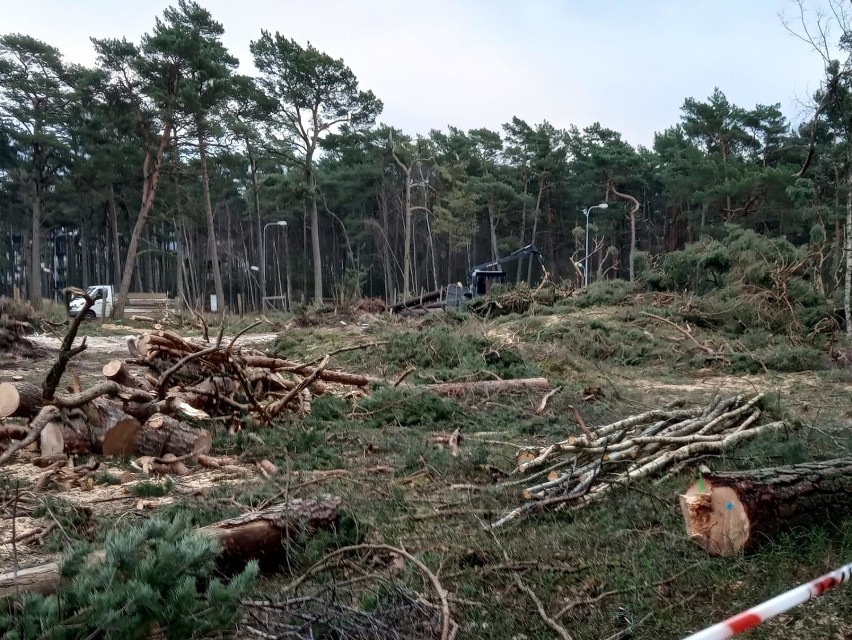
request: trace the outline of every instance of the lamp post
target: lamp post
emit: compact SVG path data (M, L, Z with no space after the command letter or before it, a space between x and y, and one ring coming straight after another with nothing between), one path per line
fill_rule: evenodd
M264 299L266 295L266 229L270 226L277 226L286 227L288 222L281 220L268 223L263 227L262 238L262 252L263 254L261 262L261 312L264 313Z
M588 268L589 254L589 217L591 210L596 208L601 209L608 209L608 204L604 202L594 206L588 207L583 211L586 218L585 241L584 273L585 286L589 287L589 272Z

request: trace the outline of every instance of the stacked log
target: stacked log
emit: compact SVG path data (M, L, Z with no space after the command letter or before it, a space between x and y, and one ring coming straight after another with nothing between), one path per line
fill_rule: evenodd
M496 527L527 512L557 505L564 507L579 507L604 497L616 488L647 477L661 475L677 465L692 462L706 455L726 450L761 435L786 429L786 424L780 421L759 424L762 413L758 407L763 395L759 394L748 400L740 396L717 400L705 409L688 409L656 410L637 415L591 430L577 417L584 435L568 438L545 447L527 447L518 452L516 473L525 475L522 480L509 481L509 485L526 485L523 495L527 503L510 511L491 526Z

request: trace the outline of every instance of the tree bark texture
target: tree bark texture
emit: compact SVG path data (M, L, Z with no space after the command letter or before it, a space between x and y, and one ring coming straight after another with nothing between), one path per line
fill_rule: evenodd
M689 538L713 555L730 556L750 551L780 532L818 522L839 521L852 513L852 456L833 460L740 472L732 472L704 475L701 480L692 484L679 499Z
M139 240L144 230L147 217L153 205L159 180L162 158L169 140L171 131L171 123L167 122L164 127L155 154L147 150L143 164L142 175L143 182L142 197L139 213L133 229L128 247L120 286L115 303L114 317L122 320L136 261Z
M202 179L203 193L208 233L208 245L217 303L217 311L222 313L226 312L226 304L218 257L218 252L213 211L210 193L206 146L203 135L203 127L199 125L199 134L198 145Z
M212 436L205 430L191 427L170 416L157 413L147 419L142 427L135 445L134 452L139 455L147 455L159 457L169 453L179 456L208 453L212 444Z

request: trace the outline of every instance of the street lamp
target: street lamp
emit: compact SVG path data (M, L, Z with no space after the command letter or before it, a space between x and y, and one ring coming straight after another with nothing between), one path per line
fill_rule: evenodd
M586 218L585 241L584 275L585 285L587 288L589 285L589 272L588 268L589 252L589 217L591 210L596 208L601 209L607 209L609 205L605 202L589 207L584 210L584 214Z
M262 238L262 254L263 252L261 263L261 313L264 309L263 300L266 296L266 235L265 237L266 229L270 226L275 226L286 227L288 222L281 220L268 223L263 227Z

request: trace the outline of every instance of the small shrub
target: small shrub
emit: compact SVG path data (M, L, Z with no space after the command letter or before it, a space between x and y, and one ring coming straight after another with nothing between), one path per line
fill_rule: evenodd
M171 521L151 519L134 528L116 533L104 543L104 558L99 562L89 561L91 549L86 545L75 547L63 560L61 571L65 585L56 596L24 595L19 607L0 607L0 635L8 640L42 637L54 640L71 640L75 638L119 638L131 640L143 640L160 633L171 639L189 639L232 630L240 617L240 599L250 592L257 574L257 565L253 561L227 583L212 577L217 549L213 539L196 535L181 517Z

